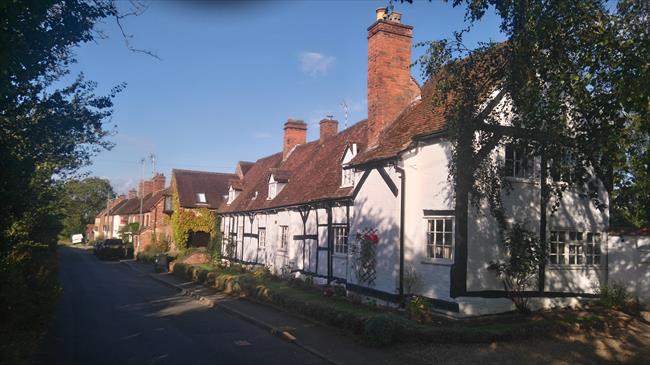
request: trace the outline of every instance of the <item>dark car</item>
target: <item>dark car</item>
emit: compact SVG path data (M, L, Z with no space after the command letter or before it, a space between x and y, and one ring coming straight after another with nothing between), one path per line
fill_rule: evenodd
M93 253L96 257L97 256L100 249L104 241L105 240L97 240L93 245Z
M103 240L97 249L97 256L101 259L120 259L125 257L126 249L125 245L121 239L107 239Z

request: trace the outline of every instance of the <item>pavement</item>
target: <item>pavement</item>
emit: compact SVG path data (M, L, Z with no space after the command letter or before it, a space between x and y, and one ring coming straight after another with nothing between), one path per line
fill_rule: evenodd
M217 308L213 308L178 292L174 289L150 278L147 274L129 269L125 264L114 261L99 261L89 251L66 247L61 247L59 251L60 261L60 280L63 290L52 325L45 338L43 348L35 363L42 364L266 364L327 364L326 360L290 342L285 341L263 329Z
M274 335L299 347L332 364L390 364L403 363L404 359L397 356L391 348L370 348L359 343L358 339L348 334L344 331L282 309L267 303L262 303L250 299L230 296L216 290L178 277L169 273L154 273L153 265L131 260L121 262L137 272L148 276L154 280L198 301L216 309L223 311L252 324ZM413 359L409 359L409 363L413 363Z

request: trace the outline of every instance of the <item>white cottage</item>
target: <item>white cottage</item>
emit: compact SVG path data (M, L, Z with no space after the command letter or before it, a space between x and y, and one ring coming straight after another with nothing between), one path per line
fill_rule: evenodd
M328 118L320 122L320 139L306 143L306 123L291 119L285 124L283 151L256 161L231 184L227 201L220 208L225 258L247 264L266 265L274 271L313 276L327 282L338 281L352 291L396 303L406 294L418 294L430 299L435 307L452 315L463 316L502 312L512 309L501 284L487 267L489 262L504 257L497 225L487 212L470 211L467 248L454 243L455 212L452 187L448 178L450 144L445 138L443 111L435 109L428 103L433 89L429 82L420 88L410 75L412 27L402 24L399 13L388 14L380 8L375 23L368 28L368 118L338 133L336 121ZM546 266L543 290L531 290L530 295L538 306L575 304L579 298L594 296L594 290L606 279L607 265L606 234L608 223L607 213L599 211L586 197L568 191L558 212L548 216L549 262ZM509 217L525 217L533 228L540 225L540 189L536 179L534 159L527 159L521 152L507 146L494 157L501 159L511 175L515 190L503 199ZM375 276L373 282L358 279L356 235L369 229L377 233ZM608 202L607 194L602 190L600 200Z

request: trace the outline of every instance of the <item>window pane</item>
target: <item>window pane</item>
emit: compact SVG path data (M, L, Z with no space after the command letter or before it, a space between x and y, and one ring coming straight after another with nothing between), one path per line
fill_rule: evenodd
M583 232L576 232L576 239L580 241L584 240L583 239Z
M436 233L435 236L435 244L439 245L443 244L443 233Z
M444 235L444 239L445 245L451 246L452 242L452 233L445 233Z
M448 219L446 220L445 221L445 232L452 232L453 224L452 225L452 220Z
M443 230L443 220L435 220L436 224L435 231L440 232L444 231Z

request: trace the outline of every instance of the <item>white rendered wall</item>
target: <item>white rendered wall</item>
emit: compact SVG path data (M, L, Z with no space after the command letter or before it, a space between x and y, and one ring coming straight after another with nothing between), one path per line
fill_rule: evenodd
M615 282L623 284L628 290L632 297L645 307L650 307L650 236L614 235L610 234L608 242L609 258L608 266L609 268L609 283Z
M370 288L390 293L396 293L397 283L399 272L399 225L400 203L399 194L396 198L377 170L372 170L356 197L354 201L355 213L351 221L351 235L353 239L349 241L353 245L356 232L360 232L367 228L376 229L379 239L377 250L376 278L375 285ZM385 167L387 172L395 184L399 187L400 183L399 176L392 167ZM353 265L349 271L349 283L367 286L358 282Z

